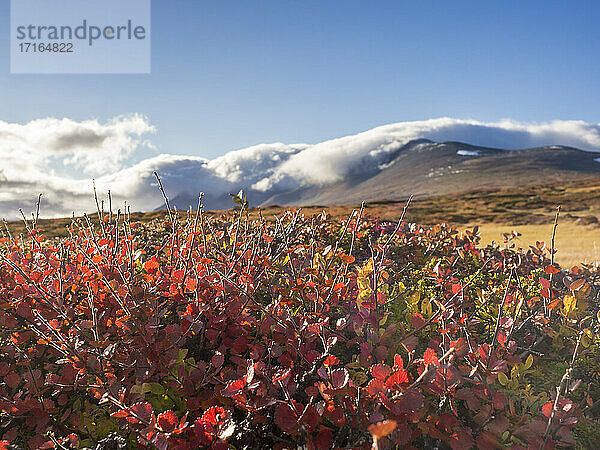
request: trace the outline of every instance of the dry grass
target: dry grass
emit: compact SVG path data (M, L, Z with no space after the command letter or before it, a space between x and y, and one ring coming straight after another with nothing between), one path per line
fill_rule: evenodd
M566 268L583 263L591 263L598 264L600 260L600 229L596 227L583 225L569 221L559 221L556 236L556 247L558 251L555 257L556 262ZM482 244L485 245L494 241L503 243L502 233L509 232L513 230L519 231L522 235L516 242L517 246L526 248L537 241L544 241L549 248L552 234L553 223L534 225L521 225L513 226L505 224L488 223L490 224L479 224L482 235Z

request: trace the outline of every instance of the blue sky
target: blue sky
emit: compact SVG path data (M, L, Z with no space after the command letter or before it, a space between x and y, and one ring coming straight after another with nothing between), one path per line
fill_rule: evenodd
M158 131L152 140L160 152L210 157L261 142L316 142L393 122L445 116L491 121L506 118L529 122L574 118L597 123L600 100L600 34L597 25L600 14L599 2L541 2L421 1L417 2L311 1L152 1L152 75L10 75L8 53L9 1L2 0L0 8L1 45L4 49L0 70L0 120L21 123L44 117L105 120L124 113L144 113Z

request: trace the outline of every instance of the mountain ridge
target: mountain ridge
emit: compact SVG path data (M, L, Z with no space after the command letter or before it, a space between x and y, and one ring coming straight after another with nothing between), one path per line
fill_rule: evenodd
M258 206L280 205L291 206L351 204L363 201L388 200L399 200L412 195L419 197L460 192L484 188L496 188L555 182L573 181L594 176L600 177L600 162L595 161L599 154L567 146L554 145L521 149L508 149L480 146L458 141L437 142L427 139L416 139L388 152L389 157L381 161L377 168L367 168L349 175L341 181L327 184L303 186L273 195L245 186L239 186L246 191L250 204ZM230 198L212 196L204 199L206 207L210 209L228 208L231 204ZM197 196L182 194L172 199L171 203L181 209L186 209L190 206L195 207Z

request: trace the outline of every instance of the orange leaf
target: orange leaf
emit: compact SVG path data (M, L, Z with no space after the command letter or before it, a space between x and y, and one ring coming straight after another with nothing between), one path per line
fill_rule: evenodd
M394 431L397 426L397 422L393 420L384 420L384 421L373 424L368 427L368 431L372 434L374 440L378 440L388 435Z
M152 259L144 263L144 268L147 272L151 272L159 268L159 265L155 258L152 258Z
M373 365L370 369L370 371L373 377L377 379L384 380L392 373L392 371L390 367L384 364L376 364L378 365Z
M190 291L195 291L197 286L197 280L193 278L188 278L185 284L186 288Z
M324 360L323 365L326 367L330 367L338 364L339 362L338 358L333 355L328 355L326 359Z
M342 263L346 264L350 264L354 262L355 260L355 258L351 255L346 255L344 254L340 256Z
M557 306L562 303L563 300L560 298L559 298L555 300L548 305L548 309L551 310L552 310Z

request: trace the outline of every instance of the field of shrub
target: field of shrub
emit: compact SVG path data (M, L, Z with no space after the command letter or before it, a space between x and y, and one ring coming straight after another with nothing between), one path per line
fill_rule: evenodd
M324 213L306 217L300 210L290 210L271 221L248 218L244 198L235 198L241 207L224 216L204 216L201 209L184 214L169 210L165 219L145 223L133 222L127 214L99 213L100 220L73 221L68 239L46 240L34 220L22 236L5 234L0 244L0 448L24 448L295 449L363 448L514 449L599 448L600 356L598 321L598 273L586 266L565 271L552 263L551 246L536 242L525 254L514 249L509 235L503 245L478 248L478 229L462 233L447 225L425 227L409 222L365 219L361 209L338 221Z

